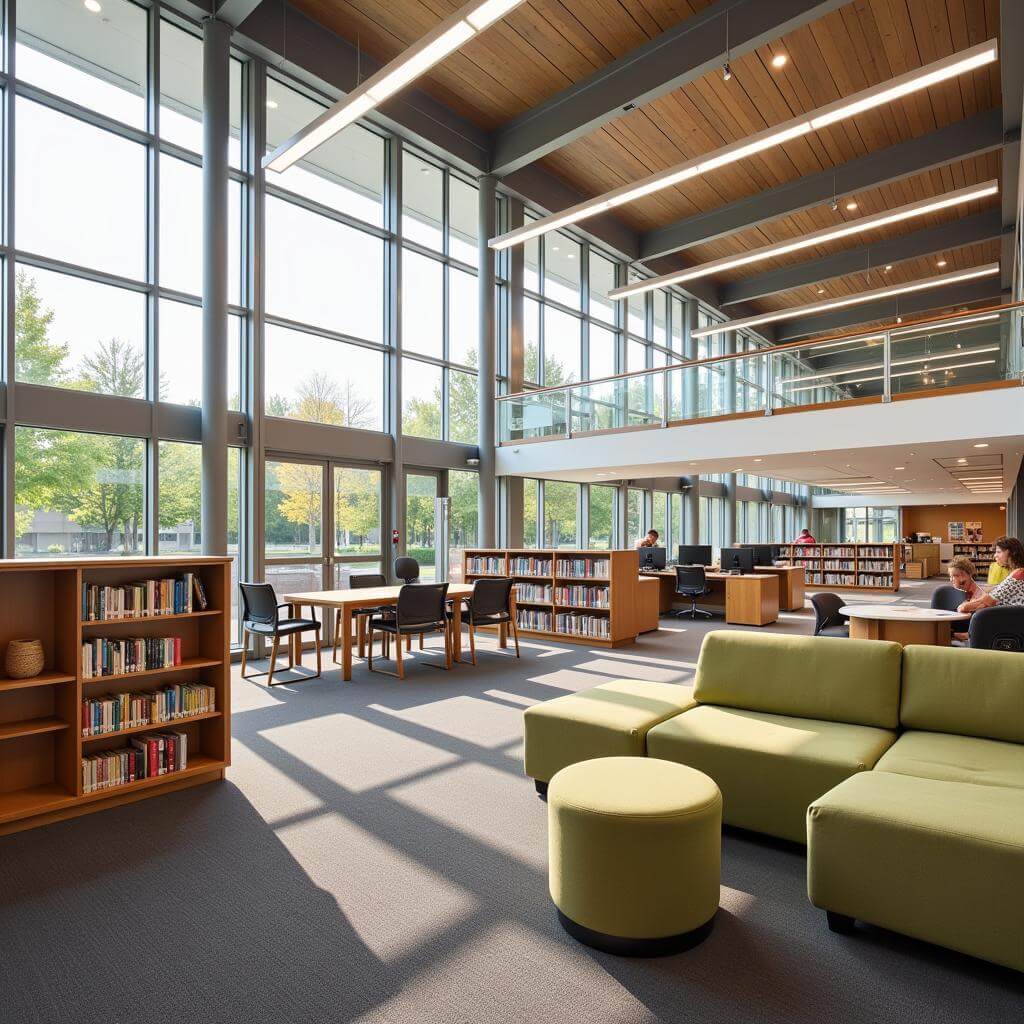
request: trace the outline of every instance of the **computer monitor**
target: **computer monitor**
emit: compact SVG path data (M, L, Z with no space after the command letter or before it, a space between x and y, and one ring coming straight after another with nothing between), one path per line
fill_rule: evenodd
M652 546L647 546L638 548L639 560L640 569L664 569L666 566L666 550L664 547Z
M778 547L774 545L762 544L743 545L753 552L754 560L754 564L760 566L773 566L778 553Z
M752 574L754 566L754 551L750 548L733 547L731 548L723 548L721 552L721 568L724 573L736 569L745 574Z
M712 562L712 549L710 545L679 545L677 555L677 563L681 565L695 565L710 566Z

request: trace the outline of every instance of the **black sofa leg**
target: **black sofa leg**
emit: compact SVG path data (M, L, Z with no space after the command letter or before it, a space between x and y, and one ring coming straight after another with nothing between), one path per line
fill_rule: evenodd
M537 793L543 798L546 798L548 790L548 783L538 780L534 780Z
M828 927L832 932L840 934L850 934L854 932L855 928L855 918L846 915L830 911L826 911Z

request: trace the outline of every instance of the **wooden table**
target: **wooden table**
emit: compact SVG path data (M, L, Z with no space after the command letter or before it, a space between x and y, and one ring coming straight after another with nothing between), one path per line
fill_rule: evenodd
M351 680L352 667L353 609L396 605L402 585L370 588L307 592L283 595L282 602L290 604L292 617L301 617L301 608L305 605L340 611L341 617L342 678L347 681ZM454 641L453 657L455 661L461 661L461 598L472 596L473 586L466 584L450 584L447 593L448 598L452 600ZM297 635L292 637L294 662L301 666L301 644ZM327 619L325 615L323 624L326 629ZM325 634L324 643L330 639Z
M950 644L951 623L965 618L964 614L958 612L895 604L864 604L843 606L839 611L849 617L850 638L878 639L895 641L905 645L914 644L946 646Z
M697 600L699 605L706 604L724 606L726 623L762 626L777 622L779 609L779 576L767 574L732 574L708 571L706 575L707 585L711 593ZM670 610L674 603L684 601L675 592L676 575L674 569L665 569L649 575L657 575L661 580L660 611L664 612Z
M806 569L802 566L755 566L754 570L755 574L773 575L779 579L779 606L781 610L790 611L802 610L805 606Z

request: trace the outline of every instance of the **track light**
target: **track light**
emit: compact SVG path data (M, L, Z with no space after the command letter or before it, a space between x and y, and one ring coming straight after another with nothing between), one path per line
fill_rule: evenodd
M723 64L722 73L723 81L727 82L731 80L732 76L731 68L728 61Z

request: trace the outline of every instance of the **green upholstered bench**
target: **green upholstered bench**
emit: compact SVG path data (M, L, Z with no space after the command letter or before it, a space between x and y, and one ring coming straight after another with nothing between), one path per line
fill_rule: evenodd
M580 761L609 756L644 756L646 732L654 726L692 707L694 703L690 689L674 684L637 680L620 679L533 706L525 711L525 773L534 779L540 792L545 792L549 781L560 769Z
M813 802L808 813L808 892L813 905L826 910L833 930L849 930L858 919L1024 971L1024 739L1024 660L1016 653L908 646L903 653L902 735L879 760L874 772L850 779Z
M696 707L649 730L647 737L648 756L684 763L710 775L723 793L725 823L802 843L806 842L806 811L811 802L848 777L871 769L896 739L899 710L901 647L895 643L750 633L727 630L708 633L701 648L694 690Z
M665 955L693 946L709 934L719 904L721 845L721 796L713 781L698 771L673 763L638 757L606 757L577 763L560 770L551 780L548 795L549 839L549 890L564 929L580 941L607 952L633 956Z

